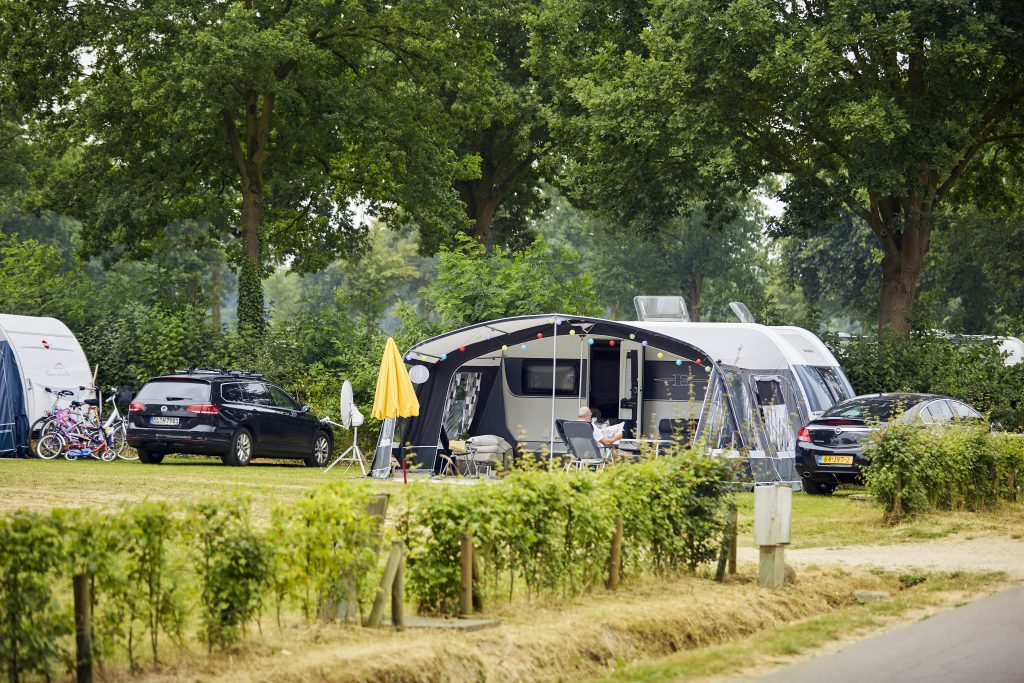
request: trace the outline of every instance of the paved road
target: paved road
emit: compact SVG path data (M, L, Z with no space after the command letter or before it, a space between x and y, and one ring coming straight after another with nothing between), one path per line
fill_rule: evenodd
M913 624L905 625L872 638L855 643L835 653L782 669L768 676L756 679L760 683L1019 683L1024 682L1024 586L1017 586Z

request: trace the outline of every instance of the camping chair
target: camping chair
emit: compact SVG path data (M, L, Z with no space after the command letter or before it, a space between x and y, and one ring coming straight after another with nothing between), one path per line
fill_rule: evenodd
M692 420L679 418L673 419L664 418L660 420L658 425L659 437L661 440L668 441L678 444L689 445L693 438L692 427L694 426Z
M605 465L605 457L600 446L593 438L593 427L590 422L574 420L556 421L559 433L569 452L570 457L565 466L566 471L573 467L579 470L592 467L597 470L603 469Z

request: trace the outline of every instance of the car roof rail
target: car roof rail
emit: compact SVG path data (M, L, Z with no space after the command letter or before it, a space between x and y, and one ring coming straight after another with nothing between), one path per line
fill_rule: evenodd
M251 370L234 370L223 368L190 367L186 369L177 371L177 374L188 375L218 375L230 377L259 379L263 379L263 375Z

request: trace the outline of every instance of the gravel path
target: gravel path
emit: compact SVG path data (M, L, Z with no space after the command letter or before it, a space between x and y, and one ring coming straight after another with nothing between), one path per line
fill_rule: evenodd
M972 571L1001 571L1014 578L1024 579L1024 541L997 535L960 535L927 542L872 546L851 546L835 548L786 549L786 561L797 569L811 565L839 565L853 567L878 567L891 570ZM757 548L739 548L739 560L754 562L759 558Z

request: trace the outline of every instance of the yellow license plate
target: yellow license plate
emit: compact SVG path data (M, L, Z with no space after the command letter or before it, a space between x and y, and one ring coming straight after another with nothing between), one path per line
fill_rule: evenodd
M849 465L853 464L853 455L823 455L819 457L819 464L826 464Z

